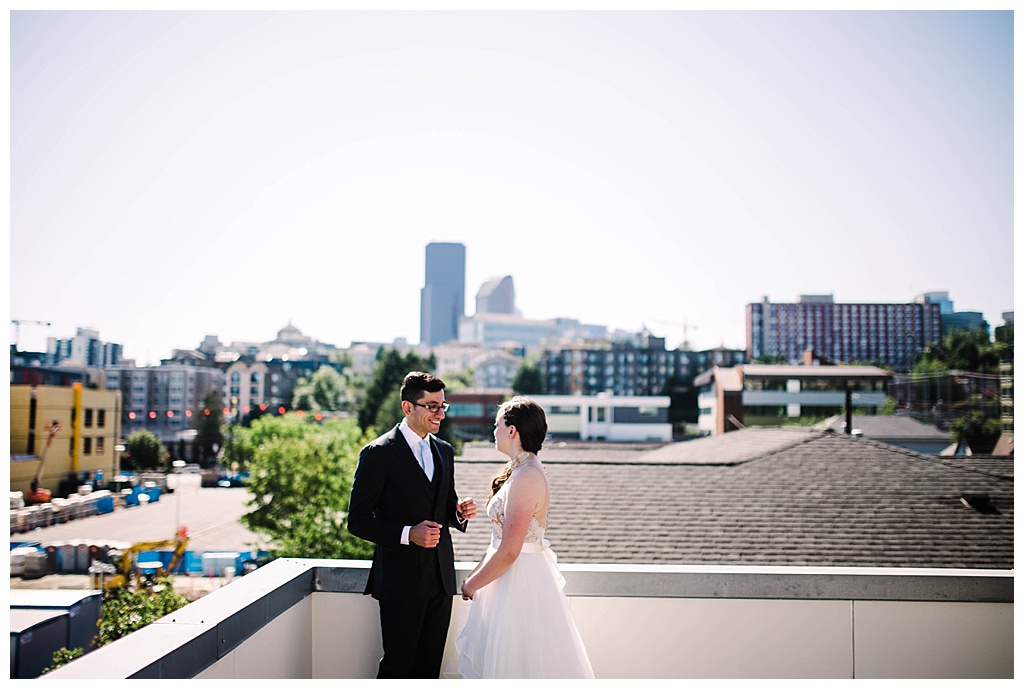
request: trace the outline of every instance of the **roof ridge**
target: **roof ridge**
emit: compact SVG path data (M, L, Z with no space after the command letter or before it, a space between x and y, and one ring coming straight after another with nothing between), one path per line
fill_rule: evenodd
M786 445L766 451L762 454L730 463L736 465L748 463L765 459L782 452L788 451L795 447L820 439L833 432L830 428L822 430L809 430L806 435L801 436L795 441Z
M1005 481L1013 482L1013 477L973 468L947 461L944 457L922 453L903 447L864 437L854 437L849 434L839 432L828 428L827 432L839 437L847 438L851 442L866 443L901 454L906 455L911 458L954 469L958 469L970 473L978 474Z

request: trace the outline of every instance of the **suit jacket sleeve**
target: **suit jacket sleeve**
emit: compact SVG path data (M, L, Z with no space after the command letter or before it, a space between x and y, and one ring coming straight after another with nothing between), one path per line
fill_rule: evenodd
M388 450L376 445L368 445L361 450L352 487L349 507L348 522L349 531L357 537L385 546L399 544L402 532L406 524L389 523L383 519L380 505L386 484L386 471L382 454Z
M448 497L448 501L446 507L446 512L449 525L463 532L467 529L468 522L460 522L457 507L458 497L455 489L454 470L454 449L447 443L442 443L440 446L447 465L448 489L447 493Z

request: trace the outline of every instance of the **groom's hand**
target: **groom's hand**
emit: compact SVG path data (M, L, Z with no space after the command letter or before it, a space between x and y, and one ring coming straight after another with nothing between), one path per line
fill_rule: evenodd
M477 512L477 508L473 498L467 498L457 503L457 514L462 521L467 521L474 518Z
M410 528L409 538L410 542L424 548L435 548L439 542L441 525L428 519Z

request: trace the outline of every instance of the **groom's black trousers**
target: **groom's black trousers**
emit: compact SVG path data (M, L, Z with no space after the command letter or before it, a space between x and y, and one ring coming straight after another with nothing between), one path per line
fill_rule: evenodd
M380 662L377 677L381 679L394 678L416 678L439 679L454 597L446 593L439 579L433 593L425 598L408 598L379 600L382 637L384 654Z

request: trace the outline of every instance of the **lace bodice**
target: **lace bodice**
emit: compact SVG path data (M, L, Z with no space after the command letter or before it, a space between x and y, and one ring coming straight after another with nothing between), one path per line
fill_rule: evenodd
M492 531L492 542L500 541L503 536L505 505L510 485L515 478L509 478L501 487L489 502L487 508L487 513L491 523ZM524 543L540 544L543 540L545 530L536 517L532 515Z

